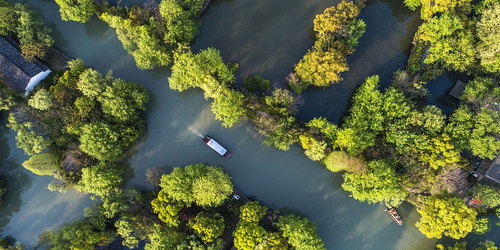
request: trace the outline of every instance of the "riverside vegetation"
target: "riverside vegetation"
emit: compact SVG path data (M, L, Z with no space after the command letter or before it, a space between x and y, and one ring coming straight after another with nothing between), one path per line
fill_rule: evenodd
M494 2L484 1L474 6L467 2L462 4L442 3L449 6L431 15L420 27L415 36L415 47L408 63L408 69L396 72L392 84L384 90L380 90L378 76L368 77L355 93L349 110L340 124L334 124L319 116L303 125L294 118L301 101L299 96L284 88L255 91L255 88L238 90L234 83L235 64L223 62L218 52L212 48L193 54L188 48L182 48L174 54L174 63L169 81L171 89L182 91L188 88L199 87L204 91L205 97L213 99L212 109L216 117L225 127L230 127L243 118L251 122L264 139L263 143L286 151L292 143L300 143L308 157L323 164L333 172L343 171L344 182L342 186L353 198L370 203L380 202L388 206L397 206L404 201L414 204L422 217L416 225L428 237L440 238L444 235L456 239L464 237L470 232L485 233L480 228L489 225L484 215L499 205L499 192L491 187L471 190L473 196L480 197L487 193L493 195L494 203L482 201L478 209L468 207L458 195L458 187L467 183L467 170L471 170L474 159L492 160L500 151L500 117L499 112L500 88L496 79L500 70L493 65L499 62L498 51L495 46L499 44L496 28L500 21L496 13L499 5ZM471 79L460 99L460 106L448 118L438 107L424 104L423 98L426 94L425 83L450 70L466 71ZM334 8L318 16L315 21L316 36L323 37L317 25L324 16L335 12ZM468 39L480 45L477 50L463 39ZM425 58L420 48L423 44L429 48ZM356 5L342 2L337 9ZM438 219L439 214L447 214L447 220ZM263 78L257 86L268 86ZM318 86L324 86L323 79L318 78ZM461 20L468 26L454 25ZM462 29L456 34L448 29Z
M43 81L26 100L12 93L6 88L2 88L2 109L10 111L8 126L17 132L16 145L32 157L23 163L23 167L38 175L51 175L61 181L49 185L48 189L64 192L70 187L92 195L98 202L95 207L86 210L85 219L79 220L54 232L46 232L41 235L39 247L54 249L90 249L111 244L121 244L130 248L138 247L139 241L146 241L146 249L190 249L194 248L221 249L235 244L239 249L272 248L323 249L324 244L317 234L316 226L305 217L289 214L279 215L278 211L269 211L257 202L244 203L228 199L234 188L229 176L217 167L199 164L174 169L172 173L163 176L159 184L161 189L145 193L123 188L122 171L116 164L125 156L126 149L143 134L144 124L142 112L149 99L148 93L139 85L119 79L114 79L111 72L105 75L84 65L83 61L77 59L69 62L65 72L56 72L51 80ZM115 8L105 3L98 5L90 1L82 1L74 5L57 0L61 7L62 18L85 22L92 15L79 8L97 8L109 7L111 12L101 13L115 22L124 21L112 14L129 12L127 8ZM137 54L150 52L142 50L133 54L139 67L148 65L163 66L158 60L150 58L142 61ZM2 241L2 247L13 249L6 241ZM135 43L139 37L131 37L131 43ZM132 11L143 11L138 6ZM232 226L238 226L232 233ZM161 5L170 6L171 2ZM16 248L23 248L19 243Z
M396 72L392 84L384 90L379 90L379 76L369 76L354 94L349 111L338 125L320 117L302 124L295 118L301 103L301 97L286 88L270 88L267 80L257 76L248 76L242 90L234 85L237 64L224 62L216 49L210 48L194 54L188 45L195 35L189 20L195 20L203 3L185 2L176 12L180 18L170 22L164 13L173 13L172 2L163 0L159 6L116 7L84 0L70 6L58 1L63 19L85 22L95 13L115 29L126 50L133 55L139 68L173 65L169 81L171 89L181 91L196 87L202 89L206 98L212 99L212 111L225 127L231 127L244 118L264 137L263 143L286 151L295 142L303 147L307 156L334 172L344 171L343 188L357 200L394 206L406 201L415 205L422 217L416 226L428 237L440 238L444 235L456 239L464 237L470 232L484 233L491 225L484 216L500 203L498 191L486 186L477 186L471 190L473 196L482 198L478 209L467 207L457 193L457 186L466 181L461 173L472 168L472 158L493 159L499 152L500 118L497 105L500 101L500 89L495 78L499 74L498 37L498 2L485 0L473 5L468 1L451 2L405 1L411 9L421 7L423 23L415 35L415 44L406 69ZM124 149L140 135L139 128L128 126L127 119L138 119L147 99L145 94L126 111L113 110L113 101L107 100L108 96L120 95L126 82L101 75L96 79L104 79L105 86L98 95L78 87L83 72L88 70L81 61L74 61L67 72L49 89L39 89L22 109L16 110L10 118L11 127L18 130L19 146L29 153L41 153L46 148L62 150L77 149L94 164L61 178L83 191L100 196L103 202L87 212L87 218L56 232L45 235L54 248L71 248L73 243L91 247L109 244L120 234L124 245L134 247L141 240L148 240L148 247L179 245L218 247L228 228L229 220L241 212L240 219L232 235L238 248L251 249L260 246L292 246L298 249L320 249L324 246L317 236L315 227L303 218L291 215L279 217L264 215L266 209L255 203L248 203L239 210L231 208L233 201L226 200L230 187L227 176L217 167L197 165L175 170L160 181L161 190L145 193L120 188L120 170L110 166L122 157ZM344 1L315 18L316 43L314 47L297 65L288 80L293 90L299 92L309 85L324 86L341 80L340 73L346 70L345 56L352 52L358 38L364 33L365 24L357 18L363 4ZM471 79L460 101L460 105L448 118L438 107L424 104L425 85L437 76L451 70L468 73ZM46 106L71 104L68 110L85 117L75 121L61 114L49 116L40 114L54 112ZM50 126L43 135L40 131L47 117L58 117L68 136L57 136ZM207 184L207 176L216 176L217 184L207 185L220 192L198 194L195 186ZM186 22L186 38L168 34L175 29L167 26ZM32 164L61 162L55 153L42 159L33 159ZM90 80L88 86L99 86L100 80ZM103 135L114 139L114 143L100 140ZM110 128L113 124L122 129L119 134ZM143 93L136 85L128 84L131 89ZM333 71L320 71L326 66ZM121 82L113 91L115 81ZM81 235L72 234L80 229ZM95 112L97 117L87 117Z

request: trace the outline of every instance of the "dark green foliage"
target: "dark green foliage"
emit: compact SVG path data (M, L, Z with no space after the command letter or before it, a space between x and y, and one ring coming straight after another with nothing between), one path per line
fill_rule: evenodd
M321 137L326 141L327 141L330 146L334 145L335 140L337 131L337 125L333 123L330 123L326 118L318 117L314 118L307 123L306 124L307 127L311 129L310 133L316 136L320 136Z
M36 126L36 130L34 124L30 122L20 123L16 120L14 113L10 113L8 120L10 122L6 125L13 130L17 131L16 140L16 146L24 150L27 155L33 155L39 153L43 151L53 143L49 138L45 137L40 134L38 126Z
M421 71L421 61L425 51L425 44L421 42L417 42L417 43L412 49L412 51L408 60L407 67L408 72L410 75L414 75Z
M245 115L244 103L245 101L244 95L237 91L233 90L228 90L225 94L221 94L218 98L215 98L212 104L212 110L215 115L215 119L222 121L222 125L225 127L231 127L242 119L240 118Z
M101 161L108 161L115 162L121 157L123 153L123 149L118 142L119 136L111 127L111 126L105 123L91 123L83 126L81 130L80 141L80 149L84 152L93 157Z
M280 217L279 222L275 224L283 233L283 237L287 238L289 244L294 248L298 250L314 250L325 249L324 243L321 239L317 234L317 229L315 223L311 222L306 218L292 214L290 215Z
M0 178L0 203L2 199L4 194L6 193L6 189L5 188L4 183Z
M111 85L106 86L106 89L98 99L101 103L103 112L121 121L130 121L137 120L140 113L146 109L145 105L149 100L149 96L147 92L143 87L132 82L128 82L118 79L113 81Z
M460 98L461 101L465 102L473 108L474 110L478 110L484 107L495 109L495 103L500 103L500 87L498 82L491 78L477 77L472 80L468 82L462 95Z
M126 7L120 8L111 8L104 10L100 17L103 20L116 30L119 39L122 43L124 48L134 57L137 65L140 69L151 69L157 66L167 66L172 63L174 49L175 51L179 45L189 44L199 32L199 22L196 18L205 1L185 1L181 2L173 0L162 0L159 6L154 3L143 6L134 6L130 8Z
M229 64L225 64L222 59L218 50L210 48L193 55L189 48L181 50L175 54L175 61L172 67L172 74L169 80L170 88L179 91L183 91L189 88L199 87L204 91L205 97L214 99L212 106L212 110L217 120L220 120L225 127L231 127L240 120L245 113L244 107L245 101L244 95L239 92L230 88L234 80L233 67Z
M8 110L14 106L17 103L19 98L15 92L11 89L7 87L0 81L0 111L3 110Z
M271 86L271 85L270 81L258 75L247 75L243 83L243 87L247 90L251 92L257 92L263 90L263 91L267 91Z
M177 230L173 228L165 227L155 224L155 230L148 235L149 241L145 246L145 250L168 249L174 249L186 238L186 234Z
M82 176L77 186L78 189L86 193L90 193L94 194L103 198L113 195L118 192L117 190L122 180L121 176L122 170L115 165L110 165L103 163L98 164L98 165L82 169Z
M10 36L18 40L23 56L30 61L34 59L34 57L43 58L45 55L47 50L54 42L50 35L50 29L42 26L43 24L40 19L36 16L34 12L28 9L27 5L17 3L14 5L4 1L0 1L0 35Z
M160 184L166 194L174 200L188 204L194 203L200 206L213 206L215 207L221 205L227 197L233 190L233 186L229 176L223 172L221 168L213 166L209 166L204 164L196 164L192 165L188 165L182 169L178 168L174 168L173 172L162 177L162 181Z
M145 89L138 85L118 79L114 80L111 74L104 76L92 69L88 69L81 60L74 60L69 62L69 69L65 72L54 82L49 91L43 88L37 91L28 102L29 106L20 103L21 108L10 114L9 119L9 126L18 132L17 145L30 155L42 153L33 157L22 165L37 174L52 175L64 182L59 184L51 184L50 189L63 191L80 181L78 186L82 191L93 193L102 197L106 208L112 211L124 205L112 200L121 195L120 191L111 199L104 199L121 181L120 171L110 163L117 162L124 154L124 150L139 137L142 132L142 122L140 118L140 113L145 110L145 104L150 99ZM68 158L69 169L62 169L61 164L63 152ZM41 153L48 148L52 151ZM52 153L57 151L57 157ZM82 166L84 170L80 173Z
M76 221L70 225L64 227L58 232L52 235L52 237L50 249L56 250L77 249L94 249L99 246L104 246L112 242L116 238L116 233L109 229L106 225L106 218L102 215L93 215L88 218Z

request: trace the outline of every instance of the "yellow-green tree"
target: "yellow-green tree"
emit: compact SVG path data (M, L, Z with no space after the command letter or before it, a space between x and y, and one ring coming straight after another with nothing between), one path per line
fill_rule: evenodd
M425 135L421 135L417 140L416 146L414 149L418 157L421 161L426 163L430 166L435 169L459 162L461 158L460 156L460 152L456 150L450 139L448 135L443 133L439 136L432 138L428 140Z
M259 202L255 201L251 202L249 202L245 203L241 208L240 206L240 219L247 222L259 222L265 214L267 210L268 209L264 206L259 205Z
M205 243L210 243L221 236L224 232L224 221L223 217L219 214L210 215L202 211L202 212L198 213L194 219L190 220L188 224Z
M399 205L407 196L408 192L402 188L400 178L396 173L393 165L388 161L381 160L370 162L368 171L362 174L346 173L343 175L344 179L344 183L342 185L343 189L351 193L352 197L360 201L366 201L369 203L382 202L390 207Z
M51 152L43 152L45 153L38 154L33 156L22 164L23 167L38 175L54 175L56 171L60 168L60 164L61 158L57 155Z
M283 237L287 238L288 242L294 249L301 250L320 250L325 249L323 240L317 235L317 228L315 223L309 221L307 218L298 216L293 214L288 215L280 217L278 223L275 224L280 230L283 233Z
M158 194L157 198L153 199L151 203L154 212L158 214L159 219L166 223L167 225L172 226L178 226L180 222L179 219L179 213L184 207L184 203L176 201L171 198L170 199L166 193L162 189Z
M56 3L59 5L60 9L61 18L64 20L70 20L79 22L84 23L88 21L93 15L96 9L96 5L94 0L56 0Z
M478 48L481 60L481 65L489 72L498 74L500 71L500 31L498 28L500 24L500 3L495 1L490 8L486 8L482 11L480 20L476 25L478 33L478 37L480 41Z
M431 18L434 14L439 13L454 12L456 7L467 6L470 4L471 0L404 0L404 2L409 9L414 10L421 5L421 18L425 20Z
M251 250L255 249L256 245L262 241L266 232L264 228L255 222L248 222L240 220L235 231L233 232L234 240L234 244L237 249L244 250Z
M332 48L327 51L311 51L307 53L295 67L295 71L299 76L301 80L310 84L321 87L329 86L332 83L336 83L342 81L343 79L340 74L341 73L349 70L344 53L340 50Z
M467 207L462 199L455 197L438 197L432 196L426 200L425 205L417 209L418 213L422 216L416 224L420 231L429 238L441 238L443 234L455 239L459 239L464 237L473 230L474 226L476 223L476 218L477 212L473 209Z

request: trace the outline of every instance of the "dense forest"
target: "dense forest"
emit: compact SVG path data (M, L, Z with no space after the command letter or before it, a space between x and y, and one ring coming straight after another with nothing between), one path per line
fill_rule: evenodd
M342 72L348 71L347 56L353 52L367 26L358 16L366 3L345 0L317 15L313 22L314 45L293 68L282 87L271 87L270 81L258 75L248 75L241 85L236 84L237 63L224 61L217 49L209 48L193 53L190 44L199 31L201 14L208 3L194 0L183 1L163 0L158 4L152 1L130 7L90 0L56 0L63 20L85 23L94 15L114 29L125 50L132 55L139 69L170 68L169 87L179 92L198 87L211 102L212 112L224 127L230 128L242 121L248 123L262 138L262 144L286 151L294 144L301 145L306 156L328 170L342 173L344 190L359 202L379 203L392 208L408 202L415 206L421 217L416 226L427 237L461 239L470 233L483 234L495 226L486 216L496 213L500 218L500 194L495 187L481 184L469 176L478 161L490 162L500 153L500 88L498 78L500 71L500 3L494 0L460 1L405 0L405 6L420 13L422 23L415 34L406 69L395 72L391 83L383 90L378 75L368 76L352 96L349 108L337 125L320 116L305 122L296 118L303 100L300 94L309 86L326 87L342 81ZM51 175L60 181L49 184L49 189L63 192L70 187L92 195L99 203L86 210L85 218L52 232L41 234L40 247L55 249L88 249L119 244L131 248L143 246L147 249L222 249L234 246L239 249L325 249L317 233L316 225L305 217L273 210L256 201L234 198L234 187L230 177L220 167L203 164L192 164L169 172L159 169L149 171L149 180L156 188L146 192L124 188L123 171L118 165L132 145L145 133L144 114L150 96L141 85L113 77L111 72L102 74L76 59L69 62L66 70L55 73L41 84L25 99L4 88L0 92L0 108L9 111L8 126L17 133L16 143L30 158L22 166L38 175ZM27 6L0 1L0 33L18 40L26 60L44 59L53 42L49 31ZM468 82L455 110L449 116L436 106L426 104L427 87L436 77L453 71ZM438 249L466 249L463 241L452 246L437 245ZM494 242L482 242L478 249L493 249ZM464 197L472 197L477 203L464 203ZM0 181L0 198L4 192Z

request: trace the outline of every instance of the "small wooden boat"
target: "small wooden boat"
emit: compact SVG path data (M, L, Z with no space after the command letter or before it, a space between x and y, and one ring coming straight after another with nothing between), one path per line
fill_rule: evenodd
M400 216L396 210L395 208L386 208L384 211L388 212L396 223L399 225L403 225L403 222Z
M231 155L231 153L226 149L218 143L213 139L207 136L204 136L202 140L211 148L219 154L224 157L229 158Z

